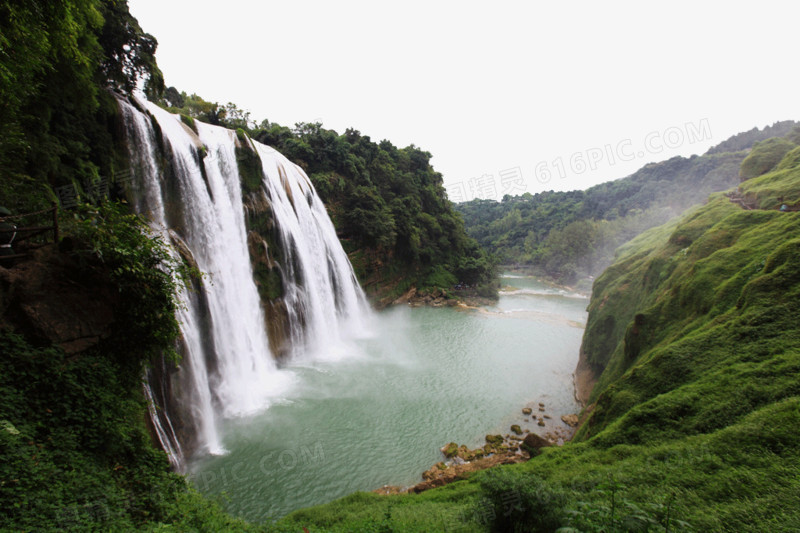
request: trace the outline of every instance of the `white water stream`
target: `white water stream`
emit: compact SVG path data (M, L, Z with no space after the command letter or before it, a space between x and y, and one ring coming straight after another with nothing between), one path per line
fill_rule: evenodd
M177 315L181 324L183 360L177 373L160 377L171 382L154 384L152 374L145 391L154 400L153 388L161 388L170 403L180 404L181 424L173 424L173 407L158 405L153 425L176 466L181 467L181 434L192 433L196 453L225 454L219 433L221 419L251 415L269 407L271 400L284 394L293 383L294 373L278 370L267 338L264 313L253 275L247 240L241 181L236 158L236 134L230 130L196 121L196 135L180 118L151 103L140 101L157 123L161 135L157 135L151 118L126 102L121 102L129 140L137 211L147 216L154 230L170 241L187 249L204 277L198 295L186 290L179 296L182 306ZM261 158L264 171L264 188L283 246L284 301L289 312L293 357L312 357L329 353L345 338L363 334L369 312L366 301L323 205L306 174L273 149L255 142L251 146Z

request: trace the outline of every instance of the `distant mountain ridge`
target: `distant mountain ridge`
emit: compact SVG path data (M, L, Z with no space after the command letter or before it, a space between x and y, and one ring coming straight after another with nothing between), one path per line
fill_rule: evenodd
M479 199L457 204L456 208L464 218L467 232L490 252L496 255L501 263L524 267L562 283L571 284L590 276L597 276L613 259L615 249L643 231L665 222L689 207L702 203L710 193L728 189L740 183L740 166L754 146L769 139L787 139L766 158L767 167L758 166L757 173L768 170L797 139L800 123L784 120L767 127L738 134L709 149L704 155L680 156L661 162L648 164L629 176L597 185L583 191L547 192L510 197L501 202Z
M752 148L755 143L774 137L784 137L800 124L800 122L789 120L784 120L764 127L760 129L755 127L750 130L732 136L720 143L708 149L706 154L710 154L730 152L735 152Z

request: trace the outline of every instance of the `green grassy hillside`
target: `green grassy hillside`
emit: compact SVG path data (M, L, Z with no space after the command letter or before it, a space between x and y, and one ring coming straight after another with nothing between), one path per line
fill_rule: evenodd
M760 208L747 210L721 192L671 224L650 230L620 249L614 263L595 283L583 353L600 374L586 421L574 441L559 449L549 449L529 462L482 473L455 484L418 495L387 497L361 494L291 515L280 526L317 530L406 531L553 531L556 524L582 531L797 531L800 526L800 442L797 438L800 411L800 212L780 212L781 204L793 205L800 197L800 165L796 151L790 151L772 172L741 183L739 195Z

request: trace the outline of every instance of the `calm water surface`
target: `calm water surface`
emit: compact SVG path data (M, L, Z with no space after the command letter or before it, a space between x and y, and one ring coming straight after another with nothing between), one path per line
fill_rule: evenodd
M191 461L189 475L201 492L221 499L228 512L255 521L274 520L296 509L326 502L353 492L374 490L386 484L408 486L420 482L422 472L441 459L440 447L451 441L478 447L487 433L508 433L511 423L541 431L534 423L524 424L521 407L542 401L552 418L547 429L564 426L559 415L578 411L571 384L585 322L587 298L545 285L529 277L506 275L501 280L505 286L497 305L474 310L397 307L376 315L368 333L332 354L317 354L280 370L291 385L288 393L265 411L252 417L227 421L222 433L227 455L199 457Z

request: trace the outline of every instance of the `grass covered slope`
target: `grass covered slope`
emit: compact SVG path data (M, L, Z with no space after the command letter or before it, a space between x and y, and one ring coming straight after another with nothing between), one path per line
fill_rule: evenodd
M762 519L800 527L800 509L796 502L782 510L782 501L800 488L798 441L792 437L800 417L800 214L780 212L781 198L796 200L800 189L800 165L791 151L774 171L743 183L739 193L762 208L747 211L721 194L713 195L708 204L684 216L679 222L649 231L619 250L617 261L596 283L584 342L583 355L596 370L604 370L592 395L594 411L577 436L592 448L636 447L643 450L675 442L710 455L707 476L691 468L681 474L694 481L687 494L695 493L695 522L712 529L766 530ZM699 493L694 487L708 487Z
M741 183L739 195L758 203L761 209L747 210L721 193L672 223L646 232L620 250L614 264L595 283L583 354L601 375L594 392L591 413L573 442L544 452L527 463L481 472L464 481L418 495L383 497L362 494L289 515L280 526L308 527L310 531L552 531L560 527L572 527L564 531L797 531L800 527L800 441L797 437L800 412L800 212L779 212L780 202L794 201L800 192L800 163L792 151L771 172Z

